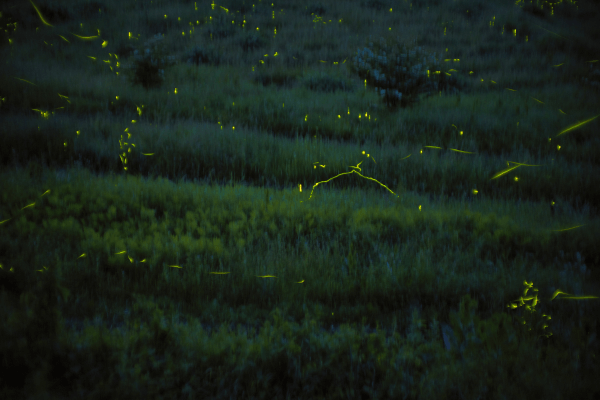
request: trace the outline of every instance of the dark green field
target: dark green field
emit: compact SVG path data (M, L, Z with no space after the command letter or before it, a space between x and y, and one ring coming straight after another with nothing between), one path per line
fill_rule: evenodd
M233 0L221 3L198 1L37 0L1 2L0 84L0 399L600 399L598 319L600 312L600 1L569 3L457 0L277 2Z

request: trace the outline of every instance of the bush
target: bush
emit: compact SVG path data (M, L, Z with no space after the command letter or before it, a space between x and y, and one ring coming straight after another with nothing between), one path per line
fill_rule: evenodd
M420 94L424 93L430 95L441 91L456 93L460 86L456 78L442 69L435 53L429 54L421 47L400 45L398 41L385 40L381 37L378 43L373 43L370 36L368 46L358 50L351 68L362 80L366 80L377 90L387 106L392 108L398 105L405 107L417 102Z
M162 70L158 67L157 63L153 62L150 57L145 57L141 60L137 60L135 63L135 71L133 81L134 84L140 84L146 89L155 88L160 87L163 81Z
M159 87L162 83L164 79L164 69L178 63L174 56L167 56L167 45L163 43L164 36L160 34L156 34L143 44L144 45L133 51L134 59L133 66L124 65L125 70L134 69L132 78L133 82L142 84L147 89L154 87ZM125 56L132 47L126 44L121 46L117 49Z

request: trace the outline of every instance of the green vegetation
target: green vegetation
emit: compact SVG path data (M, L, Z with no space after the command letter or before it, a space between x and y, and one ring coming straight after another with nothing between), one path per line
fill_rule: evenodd
M41 1L7 3L0 11L6 34L1 42L0 251L0 377L18 377L0 385L0 397L40 399L101 398L461 399L597 399L600 246L600 162L598 158L600 30L597 26L598 2L516 5L511 1L380 1L266 2L230 1L226 4L179 1Z

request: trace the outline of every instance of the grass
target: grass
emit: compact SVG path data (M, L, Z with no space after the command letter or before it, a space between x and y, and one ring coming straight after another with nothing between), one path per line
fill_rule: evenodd
M4 326L0 333L3 377L15 372L21 378L2 384L0 393L11 398L394 398L597 398L593 377L598 373L598 211L598 117L597 30L590 15L599 12L595 2L539 7L463 1L388 4L376 1L264 4L139 3L104 1L12 3L0 11L9 28L0 50L4 73L0 76L2 120L0 230L0 291ZM441 56L447 91L404 92L398 105L381 98L353 61L358 49L382 38L417 44ZM523 296L535 312L531 313L516 300ZM152 60L134 59L148 49Z

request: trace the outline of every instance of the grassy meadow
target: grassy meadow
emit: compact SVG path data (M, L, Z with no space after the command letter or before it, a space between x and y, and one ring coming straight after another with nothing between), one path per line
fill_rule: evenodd
M31 0L2 2L0 13L2 25L0 91L0 397L15 399L388 399L599 399L600 233L600 26L600 1L569 3L458 0L254 1Z

